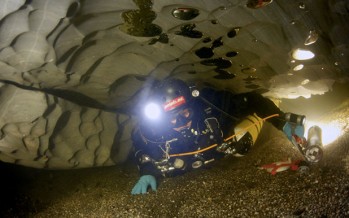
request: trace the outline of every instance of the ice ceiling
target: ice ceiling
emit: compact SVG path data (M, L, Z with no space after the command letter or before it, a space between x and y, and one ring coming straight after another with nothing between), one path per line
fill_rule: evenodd
M235 92L256 91L268 97L283 98L309 97L314 94L322 94L330 90L334 82L344 81L348 78L349 62L349 3L345 0L291 0L190 0L174 1L160 0L156 1L144 0L87 0L83 1L71 0L0 0L0 65L1 69L0 108L0 126L1 130L0 153L1 161L39 168L78 168L111 165L124 161L131 149L130 132L135 121L129 113L131 106L141 98L144 88L155 78L177 77L200 84L229 89Z

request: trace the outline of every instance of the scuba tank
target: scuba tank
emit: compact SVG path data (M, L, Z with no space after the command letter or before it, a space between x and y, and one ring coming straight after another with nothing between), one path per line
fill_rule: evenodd
M234 129L236 140L239 141L247 134L249 134L252 139L253 144L252 145L255 143L261 130L263 126L263 120L255 114L247 116L245 119L243 119L239 124L238 123Z
M232 154L236 156L242 156L246 154L249 150L255 143L261 130L263 126L263 120L255 114L246 117L241 121L234 127L233 132L234 137L228 140L217 147L217 151L226 153L227 154Z

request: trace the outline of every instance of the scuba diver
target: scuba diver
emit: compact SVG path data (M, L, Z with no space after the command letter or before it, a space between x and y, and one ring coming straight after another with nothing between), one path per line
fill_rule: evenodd
M147 193L149 187L156 192L158 180L162 177L168 177L180 175L188 171L201 168L228 155L242 156L246 154L250 148L255 142L264 121L268 121L278 129L283 131L290 140L301 139L304 134L304 128L305 116L282 112L271 100L253 92L240 94L235 94L229 91L204 88L200 91L194 86L190 86L180 79L170 78L157 83L152 87L149 97L141 104L143 113L138 124L131 134L135 150L135 157L140 173L140 178L133 188L130 194L142 194Z

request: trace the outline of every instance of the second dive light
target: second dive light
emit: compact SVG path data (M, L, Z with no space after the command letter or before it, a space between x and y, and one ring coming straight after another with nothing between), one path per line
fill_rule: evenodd
M293 124L300 125L304 125L306 120L306 117L304 115L300 115L292 113L285 113L284 117L286 122L295 123Z

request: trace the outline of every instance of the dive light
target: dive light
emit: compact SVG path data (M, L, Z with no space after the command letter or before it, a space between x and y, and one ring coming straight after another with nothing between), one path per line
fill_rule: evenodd
M159 120L161 116L161 112L162 113L160 105L150 102L152 103L148 103L144 108L144 114L146 117L147 118L154 121L157 120Z
M285 113L284 117L287 123L288 122L293 123L297 125L304 125L305 123L306 117L304 115L300 115L292 113Z
M306 148L304 150L304 154L306 158L309 162L315 163L321 160L323 156L323 152L322 147L323 147L322 142L322 131L320 127L315 125L315 126L310 127L308 131L307 144Z
M320 127L315 125L315 126L310 127L308 131L308 136L306 140L304 137L299 137L296 135L291 136L293 137L292 143L297 147L304 156L308 162L313 163L319 162L322 158L323 157L322 140L322 131Z

